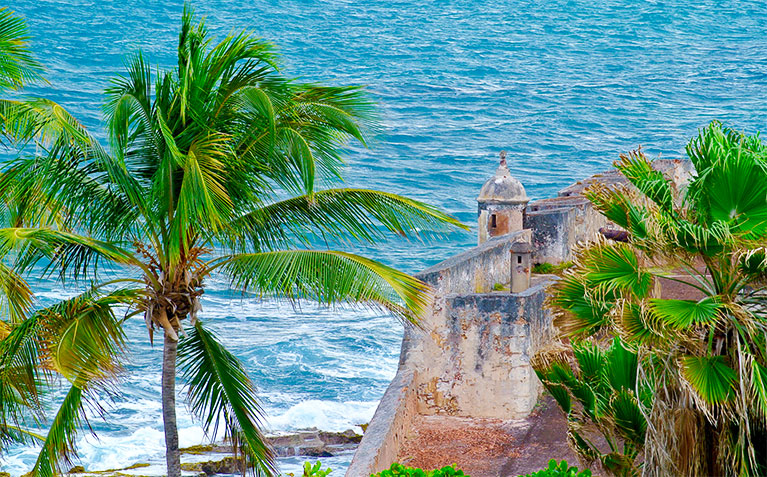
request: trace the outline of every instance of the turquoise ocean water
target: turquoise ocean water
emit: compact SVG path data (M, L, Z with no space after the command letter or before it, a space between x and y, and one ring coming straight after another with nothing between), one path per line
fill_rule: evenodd
M508 149L512 169L534 199L549 196L573 181L607 168L617 154L642 145L651 156L680 157L686 140L713 118L751 132L767 128L767 11L761 2L695 1L514 1L286 0L236 2L203 0L193 3L198 13L207 16L211 30L220 35L246 27L275 42L285 57L285 70L293 76L336 84L366 84L379 103L385 129L370 150L351 149L346 183L401 193L435 204L473 225L477 190L494 168L498 151ZM211 282L204 301L204 317L247 366L260 391L270 428L276 431L312 427L340 431L368 421L396 368L402 327L390 317L362 310L326 310L307 304L298 309L228 294L224 282ZM32 91L59 101L95 131L100 131L100 96L110 77L121 72L124 56L140 48L159 66L172 67L182 1L11 0L5 4L28 18L37 52L47 67L50 86ZM150 348L139 319L130 326L131 368L105 420L91 420L101 439L83 437L80 442L83 466L97 470L163 459L159 396L160 348ZM359 251L413 273L475 244L474 231L429 244L393 241ZM19 446L2 457L0 469L16 475L28 471L36 450ZM180 409L182 446L204 442L202 430ZM42 304L69 294L57 284L45 282L38 285ZM341 456L328 461L341 476L350 456ZM283 470L294 470L297 461L284 460Z

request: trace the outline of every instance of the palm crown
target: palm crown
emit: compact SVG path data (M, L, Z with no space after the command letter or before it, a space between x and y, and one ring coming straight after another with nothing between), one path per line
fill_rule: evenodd
M6 135L17 140L36 134L45 153L17 158L7 166L0 183L12 229L4 230L6 249L16 251L16 265L24 271L44 259L50 271L86 273L105 259L122 264L125 274L107 283L126 287L107 293L104 283L56 307L9 320L8 337L0 342L9 372L0 375L6 384L12 377L10 370L25 377L14 386L15 402L36 407L38 360L64 375L73 385L49 432L35 470L42 476L55 471L61 460L71 455L83 396L117 374L124 337L111 305L127 304L145 319L150 338L157 329L164 333L163 403L169 475L180 475L175 412L175 377L177 360L187 385L191 409L212 434L222 425L235 450L243 452L251 469L268 475L275 473L273 458L260 433L260 413L253 386L241 364L198 319L205 278L215 272L229 276L234 286L265 296L314 300L328 304L344 301L385 308L405 320L416 321L427 301L427 287L416 279L377 262L346 252L309 249L318 239L338 243L350 239L374 241L388 230L400 234L443 232L460 224L431 206L392 194L364 189L328 189L322 187L340 178L342 163L339 151L350 139L365 143L364 127L372 120L372 107L360 88L318 86L288 80L279 73L274 47L244 31L213 44L203 22L194 24L191 12L185 8L179 40L177 68L153 78L148 63L140 53L128 60L128 74L114 81L106 93L105 113L110 148L102 148L75 119L46 102L30 102L28 108L38 114L33 122L11 116ZM28 352L13 345L27 342ZM190 331L179 341L179 331Z
M619 336L624 344L639 355L633 402L642 410L641 420L633 423L642 428L646 419L644 470L647 475L761 475L765 468L763 448L767 426L767 354L764 295L767 272L767 149L758 136L747 136L713 122L688 144L687 152L696 172L683 195L639 152L623 155L616 165L634 189L610 189L598 186L588 190L587 197L606 217L629 232L628 243L602 242L579 252L573 268L554 286L550 304L558 316L555 322L564 337L575 342L603 343L607 336ZM551 372L545 366L538 367L545 375ZM610 414L608 402L600 412ZM666 296L673 287L678 296ZM562 384L546 377L549 385ZM589 453L588 445L579 450Z

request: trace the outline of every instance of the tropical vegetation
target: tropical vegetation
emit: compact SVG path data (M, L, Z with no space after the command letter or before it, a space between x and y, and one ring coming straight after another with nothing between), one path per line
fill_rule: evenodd
M601 427L605 441L615 434L639 450L640 432L646 426L642 459L644 475L764 475L767 471L767 327L765 284L767 280L767 148L757 135L749 136L714 122L692 139L685 149L696 171L688 185L677 191L639 150L622 156L616 166L632 186L625 188L592 187L586 195L599 211L627 232L626 241L601 241L578 253L574 265L553 287L550 302L565 350L558 370L538 366L549 389L559 386L554 394L565 409L568 397L578 404L589 421ZM592 444L582 445L571 431L575 450L587 461L600 460L608 471L621 475ZM610 367L626 365L623 392L612 383ZM611 363L608 349L618 343L626 349L620 362ZM606 368L595 377L592 360L606 358ZM632 375L628 375L636 360L635 381L628 390ZM618 395L627 405L625 409L614 407Z
M62 108L43 99L5 105L2 131L5 142L21 152L2 168L0 195L6 227L0 230L1 275L5 314L0 324L0 444L26 438L43 442L32 475L48 476L58 473L76 454L76 434L87 425L85 410L101 411L99 398L115 389L124 370L126 339L123 327L128 319L143 319L150 342L158 331L163 344L162 403L168 476L180 476L175 387L177 365L187 389L187 404L212 439L219 430L256 475L275 475L274 457L261 435L262 416L254 386L241 363L202 320L201 301L207 279L214 275L226 277L235 289L294 302L307 299L326 304L344 302L381 308L408 322L415 322L428 302L428 286L406 274L350 252L319 249L315 245L380 240L389 232L411 237L442 233L461 224L429 205L388 193L365 189L330 188L342 178L342 150L351 140L365 145L374 120L373 107L361 88L300 83L282 75L273 45L244 31L214 42L203 21L195 22L191 11L185 7L179 36L177 68L155 73L141 52L127 60L127 74L114 80L106 93L104 111L109 145L104 146ZM90 281L84 292L50 307L37 308L21 276L26 273ZM52 419L46 420L44 392L54 382L65 382L68 389ZM30 76L0 63L6 70L6 82L14 87ZM47 422L46 436L27 433L30 425ZM21 66L37 67L18 48Z
M373 474L370 477L468 477L461 469L456 469L455 464L432 470L424 470L419 468L409 467L395 462L387 469L379 473Z
M591 477L592 475L591 471L587 469L579 471L577 467L568 465L568 463L564 460L558 462L552 458L548 464L547 468L526 475L521 477Z
M637 354L623 347L620 338L615 337L609 346L603 346L602 340L591 338L575 341L570 347L559 344L548 348L534 357L531 364L545 388L553 397L567 417L568 441L578 454L590 462L598 462L613 474L623 476L639 476L641 472L637 459L643 450L647 424L640 408L640 400L635 392L637 381ZM645 385L642 389L641 398L646 407L652 391ZM603 450L600 446L603 442L607 447Z

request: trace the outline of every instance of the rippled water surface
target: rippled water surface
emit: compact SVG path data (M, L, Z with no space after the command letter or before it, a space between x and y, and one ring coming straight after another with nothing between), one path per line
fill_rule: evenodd
M207 16L211 30L220 35L246 27L275 42L284 56L284 69L294 76L336 84L366 84L380 105L384 129L370 150L350 149L347 183L406 194L436 204L470 224L474 222L476 192L494 168L498 150L509 149L513 171L533 198L547 197L572 181L607 168L618 153L642 145L652 156L677 157L696 130L715 118L750 132L764 128L767 108L767 12L761 2L663 1L515 2L287 0L235 2L204 0L193 3L198 13ZM368 421L395 370L402 328L392 319L374 312L318 309L310 304L296 310L286 305L228 295L224 283L212 282L204 304L204 316L244 362L258 384L271 428L279 431L313 426L341 430ZM5 3L28 19L38 54L48 68L49 87L34 91L59 101L95 131L100 131L101 92L111 77L121 72L124 56L140 48L160 67L172 67L182 2L12 0ZM112 468L163 458L159 395L160 348L150 349L139 322L129 329L133 345L131 370L106 422L93 420L101 438L81 440L83 464L92 469ZM392 242L361 250L384 262L414 273L474 244L474 231L431 244ZM14 448L0 467L16 475L27 470L34 460L34 449ZM200 443L203 432L182 412L182 445ZM65 295L56 285L41 283L43 301ZM332 465L342 471L349 456L332 460ZM294 470L295 461L285 461L284 470Z

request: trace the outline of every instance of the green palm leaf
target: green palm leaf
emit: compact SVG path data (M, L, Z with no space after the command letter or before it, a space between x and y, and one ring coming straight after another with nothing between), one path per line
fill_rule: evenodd
M296 239L308 241L305 237L313 231L331 239L352 238L370 242L385 238L378 224L390 231L403 236L410 234L421 236L445 232L452 227L466 228L460 222L427 204L386 192L362 189L329 189L272 203L244 215L232 223L232 231L242 233L253 242L256 250L268 250L278 248Z
M734 398L737 379L737 374L731 367L727 365L723 356L711 356L707 357L691 356L686 356L681 359L681 371L683 376L702 399L709 404L722 404Z
M40 345L40 328L37 316L33 316L12 327L9 334L0 341L0 426L6 426L10 424L21 426L27 422L30 412L37 417L42 417L42 406L40 398L42 393L42 374L49 373L39 365L45 361Z
M344 302L383 307L399 317L415 323L424 310L428 302L428 286L415 278L372 260L346 252L297 250L235 255L224 259L223 269L232 279L235 286L267 296L280 297L292 300L305 299L314 300L322 304L334 304Z
M636 354L625 347L621 339L616 337L607 352L603 372L611 388L618 391L625 390L633 392L636 388L637 384L637 377L638 359Z
M77 385L72 385L66 395L49 427L45 440L31 473L30 477L53 477L64 472L63 467L71 464L71 459L76 456L75 448L77 432L81 425L84 416L83 399L83 392Z
M0 7L0 90L7 88L17 89L28 83L37 82L41 80L42 67L33 57L29 48L29 37L25 21L13 12L5 7Z
M612 222L629 232L633 239L648 239L648 231L647 226L651 219L651 214L647 208L633 203L627 191L619 189L609 188L599 183L595 183L588 188L584 194L598 211Z
M720 313L723 307L719 300L714 296L709 296L698 301L688 300L664 299L652 299L648 300L648 308L655 318L659 319L665 325L680 329L685 329L689 327L702 324L707 325L715 324L720 317Z
M646 197L655 203L663 212L674 215L674 198L669 181L664 177L663 173L653 168L651 163L642 152L638 150L620 156L621 161L615 164L616 168Z
M708 224L718 221L727 223L735 231L748 231L752 234L763 234L767 228L767 163L763 160L767 150L758 138L748 138L731 130L723 129L719 123L713 123L707 128L688 146L688 153L695 162L698 175L690 184L690 199L695 210Z
M623 291L642 297L647 295L653 282L652 275L640 266L637 254L630 244L623 243L619 244L611 243L598 246L589 249L579 258L582 263L584 271L582 275L589 285L602 293L608 293Z
M610 404L615 423L625 439L632 442L636 446L640 448L644 445L647 426L647 422L639 407L639 405L633 393L627 389L620 389L612 398Z
M117 304L130 306L138 301L142 291L136 290L117 290L102 296L97 296L94 291L90 291L36 312L44 339L44 349L52 367L71 382L86 383L114 378L120 370L120 360L124 347L125 336L120 321L114 314L114 308Z
M566 336L572 337L593 334L609 323L609 313L613 304L606 300L599 299L587 288L583 278L571 272L552 286L553 292L548 299L548 306L555 310L557 314L554 321L555 326Z
M0 233L0 253L6 254L14 250L18 255L18 261L17 266L22 270L27 270L43 259L49 260L45 270L52 272L57 271L62 278L71 272L76 278L82 274L86 274L97 267L100 262L107 261L127 265L137 265L139 261L129 252L124 250L112 242L97 240L89 237L47 228L1 228Z
M260 431L262 412L255 393L255 389L240 361L222 346L213 334L204 328L199 319L187 337L181 340L178 347L179 364L183 371L183 378L189 387L188 398L193 413L202 421L205 430L214 440L221 423L225 426L227 436L235 447L235 453L242 452L247 458L248 467L254 469L257 475L274 475L276 471L273 453L266 443Z

